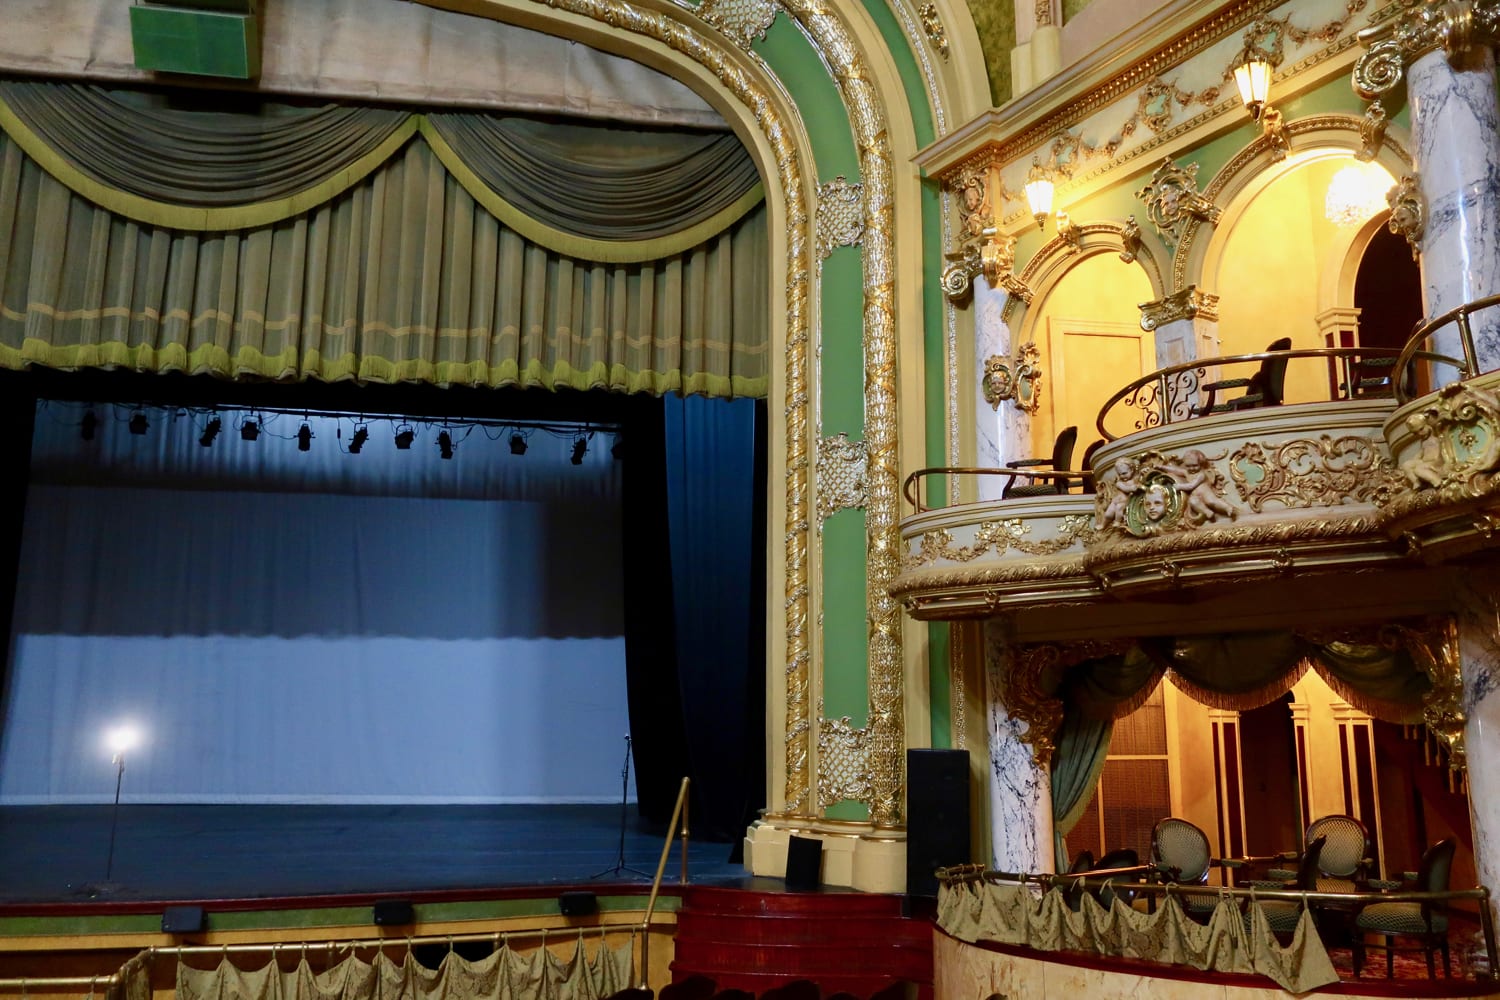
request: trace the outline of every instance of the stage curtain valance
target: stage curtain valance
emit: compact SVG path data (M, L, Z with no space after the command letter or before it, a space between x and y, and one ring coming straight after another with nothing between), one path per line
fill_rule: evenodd
M293 968L283 971L274 959L259 969L239 969L225 956L213 969L201 970L180 962L176 978L176 996L188 1000L229 997L263 1000L297 997L336 997L347 1000L399 997L415 1000L599 1000L632 986L634 934L613 949L601 938L589 957L584 932L579 932L573 957L564 960L543 946L521 955L504 944L482 959L471 961L450 950L435 969L424 966L409 951L399 963L380 951L369 962L354 954L322 972L315 972L304 955Z
M274 224L222 232L185 231L141 223L92 203L64 186L6 135L0 135L0 364L7 366L106 367L289 379L400 381L765 396L767 383L768 235L763 207L688 251L636 265L579 261L530 241L485 210L418 137L341 195Z
M1349 704L1371 716L1398 723L1420 722L1424 698L1432 687L1431 679L1405 648L1398 643L1327 641L1287 631L1277 631L1144 639L1123 654L1094 658L1071 667L1058 693L1087 718L1120 719L1140 706L1163 676L1191 698L1214 707L1246 711L1268 704L1291 689L1307 669L1313 669Z
M0 127L53 177L93 203L139 222L172 228L214 231L272 224L324 203L357 183L393 156L419 130L452 175L494 216L532 241L569 256L605 263L642 262L681 253L724 231L764 199L755 165L736 137L722 132L640 129L470 113L412 114L396 110L329 105L312 108L258 101L247 111L184 110L160 95L75 84L0 80Z

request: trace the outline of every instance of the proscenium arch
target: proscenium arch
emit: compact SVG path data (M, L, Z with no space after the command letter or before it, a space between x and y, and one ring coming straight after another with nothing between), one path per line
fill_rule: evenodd
M780 709L783 754L770 753L769 816L812 816L813 717L808 525L812 524L810 390L812 180L802 169L810 148L791 103L753 58L698 24L689 12L673 8L652 10L625 0L421 0L426 5L502 20L580 40L674 75L705 97L732 124L767 177L772 234L786 234L772 244L773 259L786 262L785 290L771 314L786 319L771 330L773 356L785 356L785 367L770 374L771 398L783 396L784 412L771 408L771 433L785 436L785 452L773 454L769 482L786 481L785 493L767 498L773 525L779 512L785 532L779 561L773 547L767 577L775 582L767 614L774 616L778 597L784 608L779 630L768 621L770 657L784 666L784 684L768 683L768 710L773 728ZM905 725L902 625L899 605L889 596L888 585L899 569L899 476L892 161L885 107L851 33L832 10L803 0L783 5L822 56L844 100L859 155L866 228L862 247L865 440L868 456L866 518L866 620L869 638L869 722L871 817L876 829L899 827L903 822Z
M1263 134L1247 145L1218 172L1202 194L1223 209L1220 220L1203 239L1204 222L1194 219L1186 228L1172 261L1172 291L1180 291L1192 284L1211 292L1212 278L1216 276L1229 232L1248 205L1274 182L1302 165L1326 158L1351 156L1361 151L1360 118L1351 115L1331 114L1298 119L1286 125L1293 151L1281 162L1271 161L1271 142ZM1391 124L1373 159L1395 178L1412 170L1407 144L1410 136L1397 126Z

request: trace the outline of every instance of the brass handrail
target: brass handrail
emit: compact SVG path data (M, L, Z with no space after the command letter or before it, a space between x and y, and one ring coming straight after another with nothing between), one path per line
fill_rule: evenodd
M929 475L942 474L971 475L1005 475L1013 478L1021 476L1033 479L1063 478L1078 479L1088 478L1092 473L1078 470L1043 468L981 467L945 466L919 469L908 475L903 484L903 494L916 513L922 513L934 508L927 508L921 502L919 496L913 492L913 486L921 479Z
M1410 341L1404 349L1368 347L1312 348L1215 357L1198 358L1159 369L1130 383L1110 397L1100 409L1096 422L1097 429L1107 442L1117 440L1119 436L1106 429L1105 421L1114 405L1154 383L1161 410L1159 417L1154 421L1148 420L1136 430L1174 423L1172 397L1174 376L1221 366L1264 361L1275 358L1293 359L1311 357L1342 361L1345 395L1339 398L1348 399L1354 396L1354 363L1357 359L1389 357L1397 359L1392 368L1393 384L1402 368L1401 361L1407 349L1413 350L1411 357L1462 367L1462 363L1453 358L1427 351L1417 351ZM1189 394L1197 394L1197 385L1183 391Z
M1469 319L1471 313L1500 304L1500 294L1482 297L1450 310L1418 326L1399 355L1394 367L1393 377L1398 403L1404 403L1410 398L1404 391L1405 372L1415 358L1428 356L1429 352L1420 351L1419 347L1438 329L1456 321L1458 325L1464 357L1462 364L1455 359L1442 359L1458 368L1460 382L1480 374Z
M655 903L658 896L673 837L680 817L682 842L681 857L681 885L688 882L688 795L690 779L685 775L682 780L649 896L646 910L641 924L642 938L640 987L649 990L649 961L650 927Z

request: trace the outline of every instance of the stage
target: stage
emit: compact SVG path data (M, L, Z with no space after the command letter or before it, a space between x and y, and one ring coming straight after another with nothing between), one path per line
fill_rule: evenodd
M106 805L0 807L0 903L38 902L210 900L435 892L528 886L648 884L661 854L663 838L637 827L632 805L625 831L624 863L642 874L615 870L620 852L619 805L124 805L120 806L112 867L108 861L112 810ZM689 876L694 884L734 882L745 877L743 866L728 860L733 844L689 841ZM679 839L673 847L665 878L673 882L680 876Z

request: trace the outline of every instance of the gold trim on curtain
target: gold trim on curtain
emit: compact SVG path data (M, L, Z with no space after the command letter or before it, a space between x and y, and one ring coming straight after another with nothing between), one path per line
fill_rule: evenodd
M180 231L147 224L91 204L54 178L7 136L0 134L0 366L38 364L63 368L106 366L280 379L399 381L765 396L768 378L768 239L764 208L681 254L630 265L575 260L538 246L485 210L424 142L413 142L339 196L274 224L227 232Z

